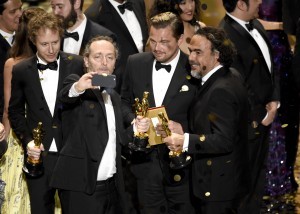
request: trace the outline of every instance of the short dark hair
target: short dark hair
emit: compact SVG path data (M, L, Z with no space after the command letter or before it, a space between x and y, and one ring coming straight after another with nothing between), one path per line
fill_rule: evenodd
M235 10L237 3L239 0L223 0L223 5L226 11L229 13L233 12ZM244 1L249 7L249 0L241 0Z
M4 5L8 0L0 0L0 14L1 16L3 12L6 8Z
M227 36L224 30L222 29L211 27L203 27L205 28L201 28L196 31L195 35L199 35L204 37L210 41L211 43L211 51L218 51L219 53L219 57L218 61L225 67L230 67L236 54L236 50L233 43L230 40Z
M164 12L166 13L161 13L155 16L150 19L150 27L152 26L157 29L161 28L165 28L168 26L170 26L173 32L173 36L178 40L180 37L184 32L184 27L182 22L180 18L178 18L178 16L173 13L169 12Z

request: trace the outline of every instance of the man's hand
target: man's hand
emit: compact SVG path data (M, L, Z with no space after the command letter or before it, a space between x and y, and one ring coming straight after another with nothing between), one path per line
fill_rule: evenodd
M97 86L92 86L92 80L93 76L97 74L97 72L90 72L88 73L87 73L82 76L81 77L78 81L78 82L75 83L75 88L76 92L80 93L87 89L92 89L90 88L95 89L99 87Z
M141 116L138 115L135 120L135 125L137 132L142 133L147 132L149 130L150 126L150 118L145 117Z
M171 151L181 151L183 150L184 136L184 135L173 133L172 134L172 135L165 138L163 140Z
M271 101L273 102L269 102L266 106L266 109L268 114L266 118L261 122L263 124L261 125L267 126L271 124L274 120L277 112L278 102L275 101Z
M29 157L34 160L38 160L40 157L42 151L44 151L44 147L42 143L40 146L41 147L35 147L34 141L33 140L31 141L27 144L27 153L28 157Z
M181 124L171 120L169 120L168 123L168 127L172 133L175 133L183 135L184 134ZM154 128L156 129L156 133L160 135L160 136L164 138L168 136L167 135L163 128L162 124L160 123Z

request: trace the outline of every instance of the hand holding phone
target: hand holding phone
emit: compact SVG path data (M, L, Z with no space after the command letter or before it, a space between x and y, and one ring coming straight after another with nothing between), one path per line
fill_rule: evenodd
M98 86L108 88L115 88L116 84L116 76L114 75L101 74L97 74L92 77L92 86Z

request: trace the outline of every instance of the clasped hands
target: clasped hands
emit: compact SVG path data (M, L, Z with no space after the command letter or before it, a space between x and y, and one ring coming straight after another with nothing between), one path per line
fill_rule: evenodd
M44 152L44 147L42 143L39 147L35 147L34 140L33 140L31 141L27 144L27 154L29 158L35 160L39 160L40 156L42 152L43 150Z
M163 128L161 123L157 124L155 128L157 134L158 134L163 138L163 142L166 143L166 144L171 151L182 151L183 147L184 137L184 133L182 127L179 123L169 120L168 123L168 127L172 133L171 136L167 136L167 135ZM151 120L147 117L137 116L135 120L135 125L137 132L147 132L150 127Z

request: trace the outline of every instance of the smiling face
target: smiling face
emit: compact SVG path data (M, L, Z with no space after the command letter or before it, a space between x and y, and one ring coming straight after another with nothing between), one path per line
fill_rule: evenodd
M150 42L150 47L153 54L157 61L164 63L168 63L169 62L175 58L179 50L179 45L181 44L182 40L182 35L179 40L176 39L173 34L172 27L168 26L164 28L156 28L152 26L150 28L149 40Z
M211 43L206 37L199 35L194 35L191 40L189 47L190 52L189 61L189 62L191 66L191 73L193 77L199 78L205 76L207 73L220 64L218 61L219 55L220 54L216 51L212 51L211 48Z
M112 74L114 70L116 61L116 51L114 46L111 42L104 40L99 40L91 43L89 50L89 54L88 55L84 57L85 66L86 66L88 72L96 72L99 74L104 74L102 73L108 74Z
M0 29L8 33L12 33L18 29L20 18L22 15L22 11L21 6L22 8L22 2L19 0L8 0L4 5L5 8L2 14L0 14Z
M180 17L182 21L188 22L192 20L194 16L195 8L195 0L184 0L179 3L179 8L180 8L182 12L180 13Z
M55 31L48 28L40 28L35 38L35 44L37 49L37 53L40 58L45 62L48 63L52 62L56 60L60 50L60 36L58 31Z

